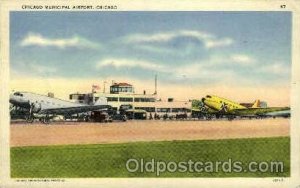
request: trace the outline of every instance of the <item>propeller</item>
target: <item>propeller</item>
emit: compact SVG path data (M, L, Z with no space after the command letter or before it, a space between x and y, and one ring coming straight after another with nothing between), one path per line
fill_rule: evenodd
M29 121L31 124L34 120L34 113L38 113L41 109L41 104L38 105L40 106L36 106L36 104L32 102L33 103L30 103L29 115L28 116L26 119L28 123Z
M14 110L15 108L15 106L14 105L10 105L9 108L9 110L10 112Z
M41 109L41 104L39 103L31 103L30 106L30 111L33 115L33 113L38 113ZM39 105L36 105L37 104Z
M207 113L208 112L208 108L206 107L204 103L200 103L199 108L201 113Z
M228 112L228 105L226 103L222 102L220 112Z
M32 123L34 120L34 114L33 116L34 106L35 106L34 103L30 103L30 107L28 117L27 115L26 120L28 123Z

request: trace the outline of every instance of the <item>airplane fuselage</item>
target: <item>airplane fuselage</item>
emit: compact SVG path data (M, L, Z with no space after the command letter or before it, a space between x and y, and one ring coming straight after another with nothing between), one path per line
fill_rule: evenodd
M246 107L232 101L230 101L230 100L215 96L208 95L204 98L202 98L202 102L207 106L217 111L221 110L224 106L226 106L226 110L229 112L235 109L246 109Z
M10 95L10 103L16 106L29 109L34 105L34 112L37 113L44 109L63 108L74 107L83 106L83 105L55 98L53 98L43 95L36 94L28 92L15 92L14 94Z
M202 98L202 102L208 107L217 111L223 114L229 115L240 116L274 116L289 116L290 114L290 108L288 107L270 107L266 108L254 107L248 108L230 100L215 96L208 95L204 98Z

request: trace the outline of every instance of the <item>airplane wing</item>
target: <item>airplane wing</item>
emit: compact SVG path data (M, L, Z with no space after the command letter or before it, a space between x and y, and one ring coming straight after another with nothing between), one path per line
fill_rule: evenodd
M67 107L58 108L54 108L44 109L39 112L39 114L48 114L65 115L70 115L80 113L88 112L97 110L101 110L110 108L110 106L108 105L87 105L85 106Z
M230 112L235 115L246 116L263 115L265 115L269 113L276 112L287 111L291 109L288 107L273 107L269 108L253 108L239 109L235 109Z

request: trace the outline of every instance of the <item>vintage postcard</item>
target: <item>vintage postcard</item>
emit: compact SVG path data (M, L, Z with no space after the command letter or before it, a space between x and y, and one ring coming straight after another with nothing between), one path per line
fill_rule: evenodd
M299 5L292 1L245 1L245 3L209 1L100 1L96 2L88 1L3 1L1 5L1 153L1 187L48 186L75 187L183 187L235 187L300 187L299 124L300 119L299 82Z

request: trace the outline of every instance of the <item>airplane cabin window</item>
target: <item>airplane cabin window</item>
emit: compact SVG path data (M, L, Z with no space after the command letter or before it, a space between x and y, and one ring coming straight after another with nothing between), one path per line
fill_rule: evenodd
M14 94L15 96L19 96L24 97L22 96L24 95L19 92L15 92Z

